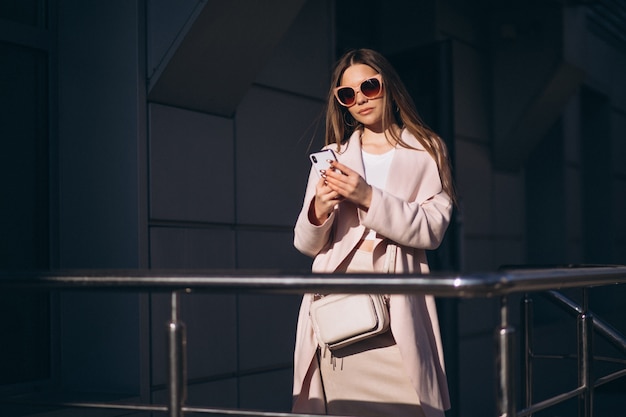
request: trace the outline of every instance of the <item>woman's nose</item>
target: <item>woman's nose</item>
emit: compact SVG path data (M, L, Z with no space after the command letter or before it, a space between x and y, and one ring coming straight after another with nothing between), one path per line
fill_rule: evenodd
M356 94L356 103L358 104L362 104L366 102L367 102L368 99L365 96L361 91L357 91Z

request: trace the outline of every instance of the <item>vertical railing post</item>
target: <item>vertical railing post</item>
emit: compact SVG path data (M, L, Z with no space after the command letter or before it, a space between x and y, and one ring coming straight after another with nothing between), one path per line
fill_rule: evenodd
M522 308L523 314L522 319L522 323L524 335L523 345L524 355L523 367L524 383L524 407L528 408L532 405L533 399L533 357L534 353L533 349L534 339L534 303L531 297L527 294L525 294L522 300ZM528 417L532 417L531 413Z
M583 301L582 310L578 316L577 320L578 328L578 378L579 386L585 388L583 393L579 397L579 402L578 413L580 417L593 417L593 408L594 386L592 375L593 347L593 317L588 308L588 288L583 288Z
M502 296L500 303L500 325L496 335L496 359L497 381L497 400L498 412L500 417L515 417L516 411L515 398L513 362L514 354L514 336L515 330L509 323L508 301L506 296Z
M180 294L174 290L171 294L171 315L170 319L167 323L168 355L168 383L169 405L169 417L182 417L183 413L182 408L186 399L186 337L184 324L180 319Z

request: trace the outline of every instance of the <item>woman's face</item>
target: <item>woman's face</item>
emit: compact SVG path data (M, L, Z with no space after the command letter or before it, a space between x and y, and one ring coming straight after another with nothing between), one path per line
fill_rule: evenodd
M354 88L356 92L356 103L347 109L355 120L367 127L371 129L379 129L382 123L384 90L375 98L367 98L360 90L361 85L365 80L369 79L378 74L372 67L364 64L356 64L347 68L344 72L340 80L340 86L346 86Z

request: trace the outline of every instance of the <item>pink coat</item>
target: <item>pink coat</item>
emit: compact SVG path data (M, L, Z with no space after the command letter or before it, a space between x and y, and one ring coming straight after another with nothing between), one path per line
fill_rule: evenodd
M396 273L429 273L425 250L439 247L450 220L452 207L449 196L443 191L436 163L414 136L404 129L401 136L405 142L418 150L396 147L385 190L374 188L370 209L365 211L348 202L341 202L323 225L315 226L308 221L308 210L314 196L317 174L311 170L302 209L295 226L294 245L299 251L314 258L312 270L316 272L334 272L364 236L367 227L399 244L396 254ZM412 382L427 417L444 417L444 410L450 407L439 327L433 296L418 294L400 294L390 296L391 329ZM318 365L314 360L317 344L309 318L310 294L304 294L298 320L294 357L293 412L320 414L325 413L323 392ZM339 161L364 176L359 134L357 130L337 154ZM381 239L374 250L375 268L381 271L386 249Z

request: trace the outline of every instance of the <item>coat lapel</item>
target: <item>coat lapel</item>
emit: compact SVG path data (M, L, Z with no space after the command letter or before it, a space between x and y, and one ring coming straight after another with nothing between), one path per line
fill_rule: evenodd
M364 168L361 151L360 140L361 131L357 129L350 137L344 146L338 158L340 162L346 165L358 173L363 177L365 177L365 173Z
M342 212L334 226L335 239L339 242L336 245L328 265L331 269L335 270L346 258L358 244L365 232L366 228L360 224L358 211L360 210L353 204L348 202L341 202L339 208ZM360 131L356 130L351 136L347 142L341 146L341 149L337 156L339 161L364 177L364 169L361 152L360 139Z
M419 163L415 156L415 152L423 152L428 155L424 148L418 140L406 130L403 130L401 134L402 139L411 149L400 146L396 146L396 150L389 169L389 172L384 191L390 194L408 201L412 200L416 196L414 195L421 177L418 173L421 167L417 166Z

